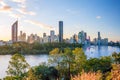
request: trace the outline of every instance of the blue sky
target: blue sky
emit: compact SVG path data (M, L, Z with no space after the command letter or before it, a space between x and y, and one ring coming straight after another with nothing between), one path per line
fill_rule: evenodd
M58 21L61 20L64 22L64 38L68 38L72 36L74 34L79 34L77 33L83 30L83 31L87 32L87 36L88 34L91 38L92 39L96 37L97 37L97 32L100 31L101 33L101 37L104 38L108 37L110 42L110 40L115 41L120 41L120 4L120 0L0 0L0 40L10 40L11 38L11 26L16 20L17 18L19 21L19 31L21 30L29 35L32 33L37 34L40 36L42 36L43 32L46 32L49 36L50 30L55 30L56 34L58 34Z

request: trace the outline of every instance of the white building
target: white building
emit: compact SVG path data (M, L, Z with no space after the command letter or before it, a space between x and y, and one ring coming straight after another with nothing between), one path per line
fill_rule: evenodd
M10 41L7 41L7 45L12 45L13 41L12 43L12 40L8 40Z
M22 42L26 42L26 33L23 33L21 30L20 32L20 36L18 36L18 41Z
M6 45L6 42L5 42L1 40L0 42L0 46Z
M43 37L43 43L47 43L51 42L51 40L50 36L45 36L47 37Z
M42 39L38 36L36 35L38 34L30 34L32 35L28 36L27 42L29 43L40 42L42 43Z
M85 44L86 37L87 37L85 32L83 31L82 31L78 33L78 43Z

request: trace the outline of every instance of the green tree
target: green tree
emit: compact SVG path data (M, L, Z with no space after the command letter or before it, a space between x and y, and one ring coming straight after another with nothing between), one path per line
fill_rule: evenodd
M120 64L120 53L113 52L115 53L112 54L113 60L114 58L114 63L119 64Z
M53 64L57 66L57 69L59 69L59 67L61 59L61 54L62 54L59 49L60 48L56 48L54 49L51 51L50 51L49 55L50 53L49 62L51 64Z
M91 71L95 71L95 72L99 70L103 73L110 71L112 67L111 64L112 62L111 57L107 56L106 57L96 58L94 58L88 59L84 67L84 70L88 72Z
M72 51L75 57L74 61L75 63L73 67L75 69L73 69L76 73L80 73L82 70L86 62L87 58L85 54L84 53L83 49L81 48L76 48Z
M69 80L70 80L71 71L71 67L74 61L74 56L71 49L69 48L65 48L64 51L61 63L65 65L64 69L66 69L66 72L63 72L68 74L65 74L66 78L64 79ZM62 65L61 64L61 66L62 66Z
M60 76L61 67L60 64L62 56L62 52L58 49L60 48L56 48L49 52L49 54L50 54L48 62L49 62L50 66L52 65L56 65L55 66L58 71Z
M81 70L82 72L83 65L84 65L86 61L86 57L82 49L80 48L75 48L75 50L71 51L73 50L69 48L65 48L63 52L62 52L57 48L56 48L50 52L50 57L49 61L56 66L57 70L58 68L60 78L58 79L64 78L66 80L70 80L70 75L76 74L80 72Z
M33 67L34 72L37 78L37 80L57 80L58 76L58 70L56 68L47 66L47 65L43 63L44 64L41 64L38 66Z
M28 68L29 68L29 64L26 62L25 57L20 54L17 53L12 56L10 61L9 62L8 70L6 71L8 75L13 76L14 76L17 77L15 76L20 77L24 77L24 73L26 73Z
M7 76L3 79L6 80L21 80L21 77L16 76L12 77L14 76Z
M35 72L32 68L28 71L26 80L38 80L36 74L35 76ZM40 80L40 78L38 79Z

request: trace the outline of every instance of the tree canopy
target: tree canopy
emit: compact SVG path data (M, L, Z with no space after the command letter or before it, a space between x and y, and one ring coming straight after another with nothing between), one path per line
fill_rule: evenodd
M20 77L24 76L24 75L27 71L29 69L29 65L26 61L24 56L20 54L17 53L12 56L10 62L9 60L8 70L6 71L8 75L15 77L14 76Z

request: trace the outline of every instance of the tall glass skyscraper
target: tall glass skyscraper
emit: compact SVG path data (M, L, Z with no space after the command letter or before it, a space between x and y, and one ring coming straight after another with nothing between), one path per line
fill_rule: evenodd
M16 21L12 26L12 42L17 42L18 38L18 21Z
M98 32L98 43L97 41L99 47L100 44L101 46L101 39L100 32Z
M100 32L98 32L98 40L100 40L101 39Z
M63 42L63 21L59 21L59 42Z

